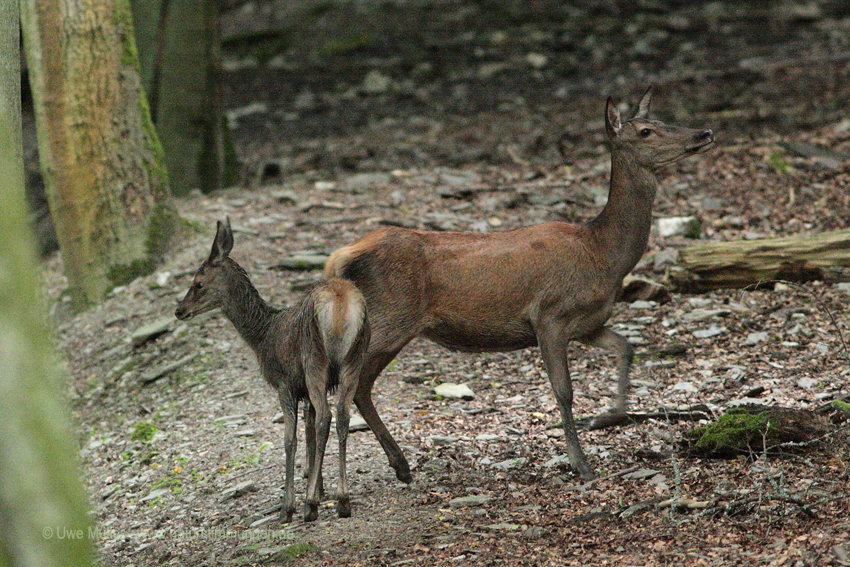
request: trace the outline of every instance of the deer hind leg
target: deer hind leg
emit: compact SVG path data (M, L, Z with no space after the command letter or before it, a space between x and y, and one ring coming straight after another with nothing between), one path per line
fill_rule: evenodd
M562 418L569 461L574 470L584 479L592 479L595 475L587 463L580 446L572 410L573 398L573 390L568 366L567 351L569 340L565 338L559 327L541 329L538 333L538 341L547 371Z
M617 359L617 391L613 408L594 418L587 427L592 430L609 427L623 423L628 420L626 409L626 399L629 389L629 376L630 368L634 355L634 349L627 339L604 326L601 330L591 335L578 339L588 345L600 347L613 352Z
M306 467L305 478L309 484L315 459L316 439L316 413L314 407L308 398L304 406L305 433L306 443ZM324 494L322 470L318 470L318 496L321 501Z
M327 399L326 379L327 371L326 365L310 364L305 367L305 375L309 399L315 411L315 427L316 441L313 461L310 471L310 476L308 480L307 495L305 503L305 521L315 521L318 517L319 493L319 478L321 473L324 455L330 429L331 415Z
M395 357L404 345L390 353L371 354L366 362L354 397L354 401L360 413L378 440L388 458L390 467L395 470L397 479L405 483L413 482L409 465L401 449L391 435L378 414L371 397L371 389L378 375Z
M285 523L291 522L295 509L294 487L295 463L295 455L297 447L297 438L296 434L297 424L297 408L298 402L286 387L282 386L279 390L279 397L284 417L285 473L284 494L280 516L280 522Z
M339 389L339 397L336 416L336 424L339 447L339 481L337 499L338 517L347 518L351 516L351 509L349 487L346 464L347 458L347 443L349 432L350 410L353 399L356 392L361 368L356 366L343 368Z

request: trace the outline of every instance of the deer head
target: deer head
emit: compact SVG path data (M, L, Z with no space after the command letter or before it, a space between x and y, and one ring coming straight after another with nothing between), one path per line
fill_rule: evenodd
M192 284L186 295L175 310L175 316L181 320L187 320L214 309L222 307L228 296L228 283L230 279L227 272L227 261L234 242L229 216L224 223L217 221L217 229L210 256L201 266L196 273Z
M659 121L648 118L651 102L653 87L650 86L642 97L634 114L629 120L622 123L620 113L610 96L607 101L605 116L606 132L613 149L619 150L619 154L645 168L654 170L689 156L707 151L715 141L713 132L709 129L700 130L667 125Z

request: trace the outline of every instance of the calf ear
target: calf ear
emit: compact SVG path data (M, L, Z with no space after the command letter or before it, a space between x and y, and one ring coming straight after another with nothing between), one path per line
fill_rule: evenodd
M228 257L233 245L233 236L229 218L227 216L225 223L217 220L217 229L208 263L213 264L217 264L222 262Z
M612 140L618 137L622 127L620 115L619 111L614 103L612 98L609 96L606 103L605 119L606 131L609 139Z

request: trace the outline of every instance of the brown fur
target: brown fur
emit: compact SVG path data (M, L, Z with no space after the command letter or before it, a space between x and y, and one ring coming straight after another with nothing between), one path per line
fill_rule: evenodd
M341 277L353 281L366 297L373 333L355 403L380 441L399 480L410 481L408 463L373 407L370 390L379 373L411 339L421 335L451 349L470 351L504 351L539 345L561 411L570 463L585 479L594 476L580 449L572 413L572 389L567 362L567 346L571 339L613 350L618 357L618 392L614 411L596 421L600 427L624 418L629 368L634 350L624 338L605 327L625 275L631 270L644 252L652 220L651 212L656 189L655 170L662 165L707 150L714 141L713 132L671 127L647 118L652 91L646 91L635 117L623 124L610 98L606 107L606 129L612 148L612 169L609 201L600 215L584 226L555 222L490 234L430 232L397 228L382 228L335 252L326 263L325 277Z

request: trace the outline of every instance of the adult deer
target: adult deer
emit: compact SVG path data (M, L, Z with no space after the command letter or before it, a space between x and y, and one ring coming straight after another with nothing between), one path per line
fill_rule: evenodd
M622 281L642 256L647 243L652 220L651 213L657 187L656 172L660 167L709 149L714 143L713 131L670 126L648 118L652 92L651 86L640 101L635 115L624 123L610 96L606 103L605 122L612 153L609 199L601 213L585 225L552 222L499 233L485 234L433 232L395 228L380 229L333 253L325 265L325 277L341 277L353 281L365 296L372 327L372 338L354 402L377 437L400 481L411 482L408 462L376 412L371 396L372 385L385 366L416 336L423 336L449 349L474 352L514 350L539 345L562 418L570 465L586 480L594 476L580 448L572 411L573 394L566 351L570 340L608 349L617 356L618 386L614 409L596 418L591 427L604 427L624 419L633 349L626 339L604 326L621 289Z

